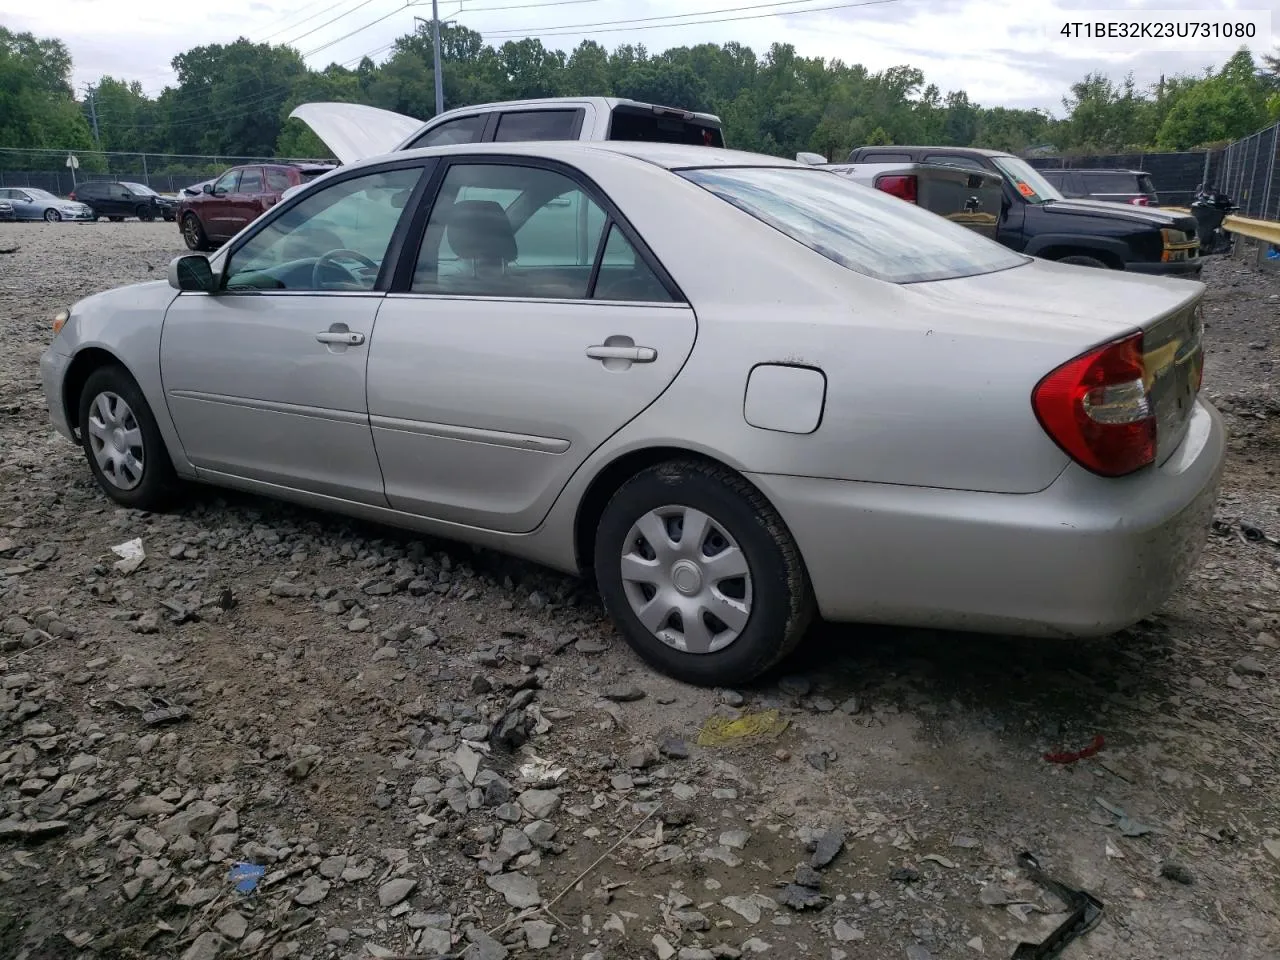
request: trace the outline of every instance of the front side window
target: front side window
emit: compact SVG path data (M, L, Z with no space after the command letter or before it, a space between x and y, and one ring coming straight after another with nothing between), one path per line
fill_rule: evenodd
M611 229L609 243L601 243L611 219L597 202L575 181L561 173L541 168L492 164L455 164L446 175L426 229L412 286L413 292L465 296L555 299L585 299L605 296L606 289L616 288L614 299L671 299L654 277L660 295L641 297L651 288L621 283L640 275L654 276L618 229ZM595 264L604 257L594 288L592 282Z
M752 167L686 170L681 175L803 245L850 270L887 282L904 283L955 278L992 272L1028 263L1030 259L1015 253L973 231L885 193L819 169Z
M1064 199L1062 193L1045 179L1040 173L1024 161L1012 156L995 156L992 161L1002 174L1010 181L1021 196L1029 203L1040 204Z
M225 287L229 290L304 290L308 291L373 290L392 236L422 171L416 167L351 178L318 190L270 222L230 256L225 272Z
M455 144L465 144L478 142L482 137L487 119L485 115L472 115L445 122L424 133L410 145L410 149Z
M237 185L241 174L241 170L232 170L225 174L216 181L213 188L215 193L232 193L236 192Z
M123 185L134 194L140 196L158 196L158 194L148 186L132 182L123 182Z
M574 140L579 110L538 110L534 111L508 112L501 114L494 138L496 142Z

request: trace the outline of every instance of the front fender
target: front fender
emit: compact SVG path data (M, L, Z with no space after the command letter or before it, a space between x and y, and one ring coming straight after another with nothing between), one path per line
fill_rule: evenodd
M1134 259L1133 251L1125 241L1109 238L1066 233L1064 234L1045 234L1032 237L1022 252L1032 256L1043 256L1043 251L1059 247L1069 247L1076 250L1105 253L1118 258L1124 264Z
M166 281L154 281L105 291L78 302L71 308L69 319L50 349L70 358L65 379L78 379L87 374L85 368L104 352L126 369L138 384L151 409L177 472L183 476L193 477L195 473L187 458L169 413L163 390L160 367L160 347L165 313L178 294ZM78 423L77 398L67 397L64 382L63 399L69 424Z

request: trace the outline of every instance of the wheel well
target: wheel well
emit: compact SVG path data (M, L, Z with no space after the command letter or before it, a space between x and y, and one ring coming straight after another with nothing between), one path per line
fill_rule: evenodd
M1095 249L1066 246L1049 247L1037 254L1044 259L1057 260L1071 256L1086 256L1100 261L1113 269L1123 269L1124 263L1122 259L1109 251Z
M98 348L87 348L76 354L63 378L62 399L67 421L73 431L78 437L79 427L79 399L88 378L95 370L108 365L120 365L118 359L108 351Z
M710 456L678 447L655 447L629 452L609 464L593 479L580 503L575 521L575 552L579 571L586 577L593 571L595 532L605 507L610 499L625 482L640 471L664 461L697 459L732 470L729 466Z

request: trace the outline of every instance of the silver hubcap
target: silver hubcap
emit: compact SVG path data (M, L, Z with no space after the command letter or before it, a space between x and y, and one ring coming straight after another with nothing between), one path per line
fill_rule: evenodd
M670 505L647 512L631 528L620 556L622 580L629 604L641 623L661 642L683 652L699 654L714 653L732 644L746 627L752 608L752 581L746 556L734 538L713 517L689 507Z
M123 490L131 490L141 482L144 468L144 449L141 431L134 413L123 398L112 392L102 392L95 397L89 410L88 427L90 447L95 460L102 473L113 486Z

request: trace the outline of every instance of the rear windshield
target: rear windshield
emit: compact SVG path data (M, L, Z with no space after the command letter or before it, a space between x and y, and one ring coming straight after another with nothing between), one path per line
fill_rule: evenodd
M904 283L959 278L1011 268L1030 261L977 233L888 194L819 169L751 167L683 170L681 175L807 247L850 270L887 282Z
M717 126L684 119L677 116L656 114L647 109L619 107L612 112L608 139L616 141L636 141L724 147L722 130Z
M302 182L309 182L329 172L331 168L322 168L308 169L304 168L299 171Z

